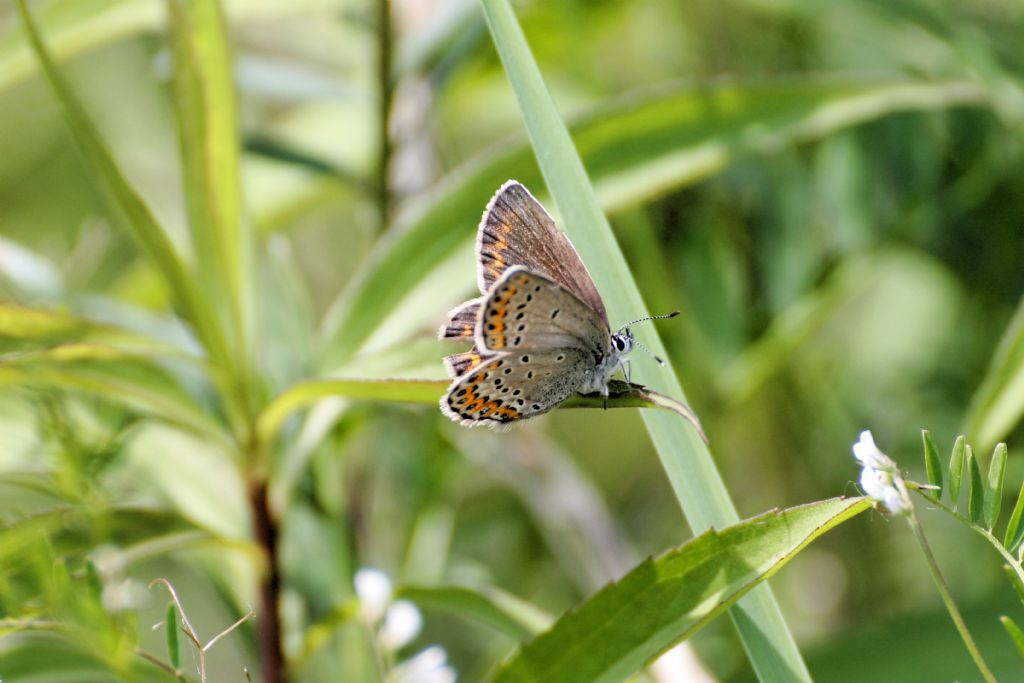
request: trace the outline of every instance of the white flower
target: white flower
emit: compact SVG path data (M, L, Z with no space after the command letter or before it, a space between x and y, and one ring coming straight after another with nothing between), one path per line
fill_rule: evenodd
M427 648L408 660L393 669L389 678L389 683L455 683L457 675L454 669L447 665L445 651L442 647L434 645Z
M911 504L897 464L877 447L870 430L861 432L859 441L852 446L854 456L863 467L860 478L860 486L867 496L883 504L891 514L905 514L911 510Z
M369 623L375 623L383 617L392 597L392 584L386 573L380 570L372 568L361 568L356 572L353 582L360 605L360 616Z
M383 623L378 634L379 641L382 647L391 651L395 651L405 646L418 636L423 624L423 620L420 612L412 602L405 600L401 600L394 603L386 610Z

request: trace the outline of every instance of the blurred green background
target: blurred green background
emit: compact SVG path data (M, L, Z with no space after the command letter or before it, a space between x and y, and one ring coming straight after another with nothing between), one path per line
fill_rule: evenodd
M518 3L517 14L652 312L683 311L683 318L657 324L742 516L856 491L850 445L869 427L882 448L923 481L919 429L930 429L946 454L956 434L966 430L985 462L997 440L1009 442L1008 497L1024 478L1019 420L1024 404L1024 179L1023 4L1016 2L749 0L548 1ZM390 5L393 32L379 31L380 4L339 0L240 0L224 4L239 98L245 219L254 234L255 349L261 402L303 378L330 374L352 378L443 378L440 356L459 350L433 341L445 312L474 291L472 236L484 204L505 178L517 177L548 203L515 103L475 1L399 0ZM362 631L343 615L356 568L381 567L398 585L450 583L498 587L557 615L645 556L679 544L690 534L635 410L562 410L502 434L458 428L432 408L335 401L290 418L274 447L271 490L280 529L284 645L296 681L364 680L373 665ZM0 680L118 680L135 675L132 632L146 651L163 658L164 592L143 588L154 577L172 580L198 630L208 638L256 605L260 563L251 541L245 476L222 447L159 417L142 395L127 401L59 382L28 383L0 370ZM123 387L149 372L216 422L226 411L194 358L197 342L171 312L156 273L105 201L75 145L27 44L12 4L0 3L0 297L0 345L7 358L82 337L82 321L102 322L153 341L153 365L124 371ZM816 542L772 581L816 681L979 681L903 525L869 513ZM146 0L56 0L30 3L47 41L128 178L178 246L189 242L163 3ZM940 562L988 659L1005 681L1022 671L997 615L1023 616L995 555L965 529L923 511ZM479 680L515 643L491 628L424 605L425 630L401 655L440 643L461 680ZM721 618L692 641L705 667L719 681L753 680L732 625ZM261 665L252 622L210 651L211 680L238 681ZM82 603L86 557L96 565L104 609ZM61 312L79 322L31 328L23 308ZM390 136L382 147L382 101Z

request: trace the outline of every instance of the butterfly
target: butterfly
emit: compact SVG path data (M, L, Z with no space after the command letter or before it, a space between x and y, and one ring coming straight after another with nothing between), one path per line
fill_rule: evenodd
M449 321L439 329L439 338L473 342L472 350L445 357L445 365L453 381L439 403L442 413L464 425L502 425L546 413L577 392L608 394L608 380L619 367L625 371L624 359L636 343L627 327L624 332L611 332L604 304L588 271L567 236L557 228L551 216L521 183L511 180L503 184L487 205L478 229L476 252L480 295L449 311Z

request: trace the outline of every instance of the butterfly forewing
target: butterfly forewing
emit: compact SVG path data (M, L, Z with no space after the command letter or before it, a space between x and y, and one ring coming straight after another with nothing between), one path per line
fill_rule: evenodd
M521 265L532 271L544 274L571 292L598 316L607 329L608 323L605 307L594 283L581 259L566 235L558 229L551 217L523 185L515 181L508 181L497 192L486 209L479 228L477 245L478 265L478 282L481 292L487 292L510 266Z
M596 312L582 304L573 294L549 278L520 266L507 269L503 276L493 284L479 311L476 339L477 347L488 352L505 351L516 353L522 350L573 348L585 350L593 361L601 358L607 350L610 338L608 329Z

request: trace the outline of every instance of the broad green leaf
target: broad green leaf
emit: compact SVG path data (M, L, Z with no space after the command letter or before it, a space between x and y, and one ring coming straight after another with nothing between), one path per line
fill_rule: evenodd
M767 83L718 83L706 86L685 85L622 97L590 112L572 125L571 133L604 208L611 211L632 206L718 173L735 159L757 151L768 153L790 144L821 138L837 130L900 111L929 110L955 106L985 106L984 91L966 82L929 83L791 79ZM398 217L387 238L383 239L333 307L324 327L329 345L323 367L334 369L358 351L384 318L396 309L405 293L461 249L467 253L487 199L509 178L517 179L543 197L542 177L527 141L521 141L487 154L452 172L436 189L412 202ZM638 310L624 312L622 322L638 316ZM583 259L593 271L590 257Z
M991 531L998 520L1002 499L1002 495L1007 456L1007 447L1005 443L1000 443L995 447L988 471L988 485L985 495L984 518L986 527Z
M104 400L113 400L131 409L184 428L225 448L228 437L223 427L212 419L203 408L194 402L168 373L156 364L148 353L141 353L103 345L84 343L72 343L49 349L5 355L0 366L0 386L47 388L60 388L86 392Z
M546 184L564 220L564 226L605 297L605 302L611 319L627 320L647 315L645 304L608 222L598 203L582 162L542 78L508 0L481 0L486 20L522 114L528 134ZM678 500L693 530L699 533L713 526L724 527L739 521L737 513L710 454L696 429L665 411L643 411L643 419ZM810 675L770 589L762 585L733 609L732 617L754 669L762 681L810 681ZM639 383L656 387L685 404L686 397L671 365L644 364L636 369ZM667 358L667 354L653 326L645 330L646 343L656 355ZM684 130L699 137L700 131L684 126ZM615 153L630 155L625 146Z
M965 446L965 463L969 480L968 505L969 517L974 524L982 524L984 516L985 491L980 466L970 444Z
M959 435L955 441L951 454L949 469L949 488L950 502L954 510L956 511L964 473L965 436Z
M1004 616L1000 616L1000 621L1006 630L1018 653L1024 659L1024 633L1010 617Z
M86 161L93 169L98 183L110 199L112 206L136 239L144 252L163 276L173 298L184 317L193 324L206 349L222 368L228 366L224 361L230 357L212 311L197 291L181 258L145 203L123 176L114 158L80 102L57 69L37 30L24 0L16 0L16 4L31 45L73 137Z
M674 644L690 636L729 607L745 593L777 571L809 543L832 528L871 507L870 500L836 498L759 516L718 531L713 529L655 559L649 559L559 619L550 630L524 646L500 667L493 681L507 682L558 681L562 683L622 681Z
M180 142L185 195L194 250L202 290L219 315L234 350L232 358L236 372L247 372L250 336L250 240L242 215L238 110L232 73L232 63L222 12L217 0L168 0L169 30L174 65L172 81Z
M935 490L929 491L929 495L936 499L941 499L943 482L942 469L941 462L939 458L938 451L928 430L922 430L922 436L926 469L929 484L938 488Z
M553 618L537 607L514 596L494 588L482 588L478 589L455 586L403 586L397 592L397 596L411 600L421 606L440 609L487 624L517 640L534 637L552 625Z
M1008 434L1024 415L1024 298L1022 298L999 342L984 378L973 397L965 423L965 432L969 433L979 448L987 448Z
M1024 524L1021 523L1024 516L1024 484L1023 482L1020 491L1005 532L1003 544L1009 552L1013 553L1024 538Z

